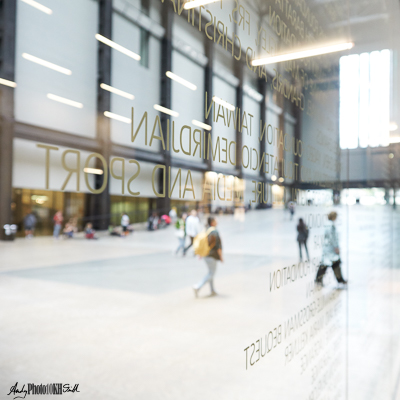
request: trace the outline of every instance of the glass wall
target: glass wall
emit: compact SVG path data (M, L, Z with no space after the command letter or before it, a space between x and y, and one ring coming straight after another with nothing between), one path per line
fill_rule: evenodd
M60 394L85 399L179 399L400 400L400 308L399 239L400 129L399 86L400 6L397 0L244 0L3 0L0 4L0 127L0 358L0 393L11 398Z

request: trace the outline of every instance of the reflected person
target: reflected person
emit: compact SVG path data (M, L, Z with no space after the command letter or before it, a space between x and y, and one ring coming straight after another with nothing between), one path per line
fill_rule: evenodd
M190 214L186 219L185 225L186 227L186 234L189 238L190 239L190 243L184 250L183 255L185 255L188 250L193 244L194 239L197 235L199 233L200 227L200 221L197 215L197 211L196 210L192 210Z
M333 270L338 283L347 284L342 275L338 235L336 229L335 222L337 218L337 213L333 211L334 212L329 213L328 216L329 224L325 227L324 240L323 251L321 263L318 270L315 282L322 285L324 276L328 267L331 266Z
M203 278L201 282L193 286L194 293L196 297L198 297L198 293L201 288L208 282L210 285L211 292L211 296L215 296L217 294L214 288L214 276L216 272L217 265L217 261L223 262L222 247L221 239L217 230L216 231L217 222L214 217L208 217L208 225L209 227L207 231L208 235L208 244L210 249L208 255L204 257L208 270L208 274Z
M307 242L309 234L309 231L307 226L304 222L302 218L300 218L297 227L297 233L298 231L297 240L299 245L300 261L302 261L302 245L304 246L307 256L307 260L309 260L309 255L307 246Z
M181 217L177 220L175 225L176 231L176 237L178 238L179 244L179 245L175 252L176 256L178 254L181 249L183 254L184 251L186 235L185 226L185 221L187 217L187 213L183 213Z

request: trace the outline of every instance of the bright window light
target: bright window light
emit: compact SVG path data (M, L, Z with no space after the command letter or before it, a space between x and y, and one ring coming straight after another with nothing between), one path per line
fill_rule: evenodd
M36 1L32 0L21 0L25 3L32 6L41 11L49 15L51 15L53 11L49 8L41 4Z
M101 82L100 86L102 89L118 95L129 99L132 100L134 100L135 96L131 94L115 88L106 84L102 83Z
M137 54L120 45L105 37L99 34L96 34L95 37L97 40L120 52L138 61L142 58Z
M104 171L100 169L92 168L84 168L83 172L90 174L103 175Z
M209 125L196 120L192 120L192 124L197 126L205 130L211 131L210 130L213 128Z
M342 148L354 148L358 147L358 131L359 118L357 110L359 102L359 58L358 54L340 58L340 144Z
M213 3L218 1L220 0L196 0L192 1L189 1L185 3L184 8L186 10L192 9L196 7L204 6L204 5Z
M175 111L169 109L159 105L155 104L154 107L154 109L158 111L172 116L177 117L179 116L179 113Z
M8 86L14 88L18 85L15 82L0 78L0 84L3 85Z
M371 129L369 112L370 104L370 62L369 53L364 53L360 55L359 62L359 100L358 104L359 106L358 121L359 130L358 134L359 140L359 146L363 148L368 147L369 143L369 138L372 134Z
M331 53L336 52L348 50L354 47L354 43L343 43L327 46L296 52L290 53L253 60L252 63L253 66L265 65L292 60L300 59L322 55Z
M28 60L48 68L52 69L56 71L67 75L71 75L72 71L63 67L57 65L47 61L23 52L22 57Z
M131 119L123 116L117 115L119 114L112 113L108 111L105 111L104 114L107 117L111 119L117 120L121 122L128 123L126 124L131 124Z
M47 97L52 100L68 105L78 108L83 108L83 104L75 101L58 96L50 93L46 95L48 96Z
M190 89L194 91L197 89L197 86L191 83L175 74L169 71L167 71L166 74L166 76L175 81Z
M227 102L216 96L213 96L212 100L216 103L223 106L229 110L234 111L235 111L235 106Z
M340 148L346 148L388 146L390 142L390 57L390 50L384 50L358 55L345 56L340 59Z

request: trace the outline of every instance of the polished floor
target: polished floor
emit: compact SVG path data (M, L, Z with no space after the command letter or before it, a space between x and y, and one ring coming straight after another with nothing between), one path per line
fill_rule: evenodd
M295 227L297 218L302 217L315 224L310 230L309 247L311 259L320 257L319 239L324 230L316 221L330 209L319 207L298 207L293 221L284 210L276 209L250 212L245 215L219 217L219 229L223 242L225 262L218 267L215 283L218 297L209 296L209 288L205 287L196 300L191 287L206 274L205 262L189 253L186 258L172 254L178 243L173 228L153 232L139 231L126 238L104 236L95 242L79 239L54 241L51 237L0 243L0 394L6 399L12 385L60 383L79 384L79 393L67 394L74 399L276 399L400 399L400 271L399 262L400 214L387 207L354 207L338 208L343 272L349 283L348 291L337 286L329 270L323 290L311 292L315 272L313 264L306 274L271 291L271 280L299 261Z

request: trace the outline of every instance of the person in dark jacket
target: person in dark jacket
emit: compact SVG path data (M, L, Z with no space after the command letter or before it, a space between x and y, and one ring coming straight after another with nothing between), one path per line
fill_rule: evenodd
M198 296L198 291L208 282L210 285L211 292L211 296L217 295L214 289L214 284L213 279L216 271L217 265L217 261L223 262L222 247L221 239L217 230L216 231L217 222L214 217L208 217L208 224L210 231L208 235L208 242L210 249L208 256L204 257L206 263L208 268L208 274L204 277L202 281L192 287L197 298Z
M25 236L27 239L31 239L33 237L33 233L37 222L37 220L34 214L33 214L31 210L25 217L24 220Z
M307 246L308 234L309 233L307 225L304 222L302 218L300 218L297 227L297 233L298 231L297 239L299 246L300 259L302 262L302 245L304 246L307 256L307 260L309 260L309 255Z

